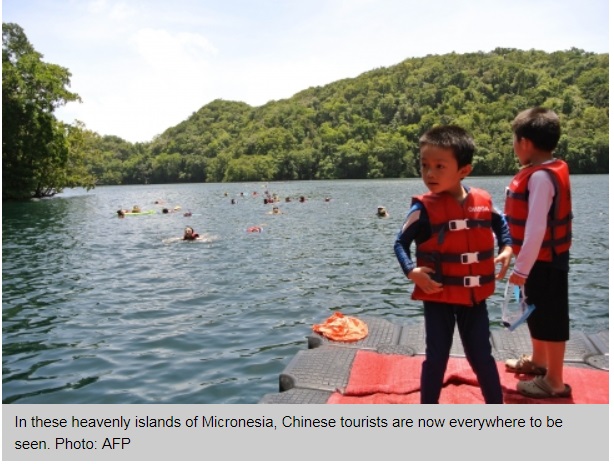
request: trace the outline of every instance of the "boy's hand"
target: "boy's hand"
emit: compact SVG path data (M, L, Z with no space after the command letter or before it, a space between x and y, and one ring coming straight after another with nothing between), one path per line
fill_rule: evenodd
M515 285L522 286L525 284L526 280L527 279L514 272L512 272L509 279L509 282Z
M501 279L505 276L511 262L513 254L511 246L505 246L494 260L495 266L499 263L501 263L501 267L498 274L496 275L496 279Z
M417 267L408 273L407 277L413 281L416 285L426 293L429 294L437 293L443 290L443 285L440 283L433 280L429 275L435 272L433 269L426 267Z

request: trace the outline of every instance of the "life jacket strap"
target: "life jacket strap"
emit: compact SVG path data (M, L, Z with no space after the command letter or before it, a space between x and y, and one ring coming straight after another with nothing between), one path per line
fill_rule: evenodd
M511 191L508 186L505 191L505 195L507 198L511 198L513 199L527 201L528 199L528 192L523 193L515 192Z
M419 258L424 259L431 262L436 261L448 263L452 263L471 264L490 259L494 256L494 250L490 248L490 250L478 252L472 252L457 254L445 254L424 252L416 251L416 257Z
M457 219L455 220L451 220L443 223L431 225L432 231L434 235L443 231L456 231L469 229L477 227L491 228L491 220L481 219Z
M443 285L452 285L466 287L470 288L477 287L493 282L495 279L494 273L490 275L464 276L458 276L453 277L449 276L443 276L442 281Z

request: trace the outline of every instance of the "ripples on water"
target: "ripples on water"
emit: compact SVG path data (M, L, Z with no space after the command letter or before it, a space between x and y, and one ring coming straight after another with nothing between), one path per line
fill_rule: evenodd
M409 300L411 286L403 276L391 246L408 209L410 195L424 191L420 179L373 181L338 181L271 183L267 188L281 197L282 216L267 215L272 206L262 203L263 184L209 184L103 187L88 192L73 190L51 200L3 205L3 403L256 403L266 393L278 391L278 376L299 349L304 349L311 326L337 311L355 315L376 315L398 323L410 324L420 321L420 303ZM573 176L575 236L570 284L573 329L592 332L608 329L608 176ZM180 213L117 218L114 211L136 204L160 211L157 198L194 212L188 219ZM473 178L467 183L488 189L501 208L507 178ZM210 239L204 243L168 240L179 236L188 224ZM496 326L502 287L500 283L490 305L492 323ZM375 218L377 205L385 204L392 217L386 219ZM245 233L250 225L263 225L264 233ZM306 195L309 201L299 204L297 196ZM294 199L290 204L282 201L287 195ZM252 199L253 190L262 194Z

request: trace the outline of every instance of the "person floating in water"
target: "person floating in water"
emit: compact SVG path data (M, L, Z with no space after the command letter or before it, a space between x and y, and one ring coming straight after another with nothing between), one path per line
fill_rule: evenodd
M188 226L184 230L183 240L195 240L199 238L199 234L195 232L193 228Z
M139 213L141 212L141 208L137 205L134 205L131 212L134 213Z
M378 206L377 211L377 216L380 217L384 218L389 217L389 215L385 207L383 206Z
M178 237L177 236L169 238L163 240L163 243L168 244L172 243L185 241L206 243L214 241L218 239L218 237L213 235L213 236L206 233L202 234L197 233L192 226L186 226L184 230L183 235Z
M127 211L120 209L118 211L117 209L117 214L118 218L125 218L125 212Z
M278 206L274 206L271 212L267 213L270 214L276 215L280 214L283 214L280 210Z

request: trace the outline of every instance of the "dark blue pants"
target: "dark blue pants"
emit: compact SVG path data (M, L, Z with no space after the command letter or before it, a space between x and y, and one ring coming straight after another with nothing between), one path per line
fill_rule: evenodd
M472 307L424 301L424 309L426 340L426 358L422 365L421 380L421 404L436 404L439 400L453 339L454 330L457 325L466 357L476 376L486 403L491 404L502 404L503 400L500 379L495 361L491 353L490 334L488 312L484 301Z

